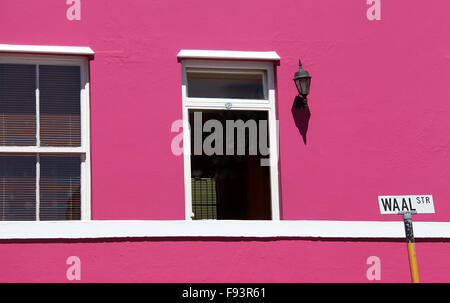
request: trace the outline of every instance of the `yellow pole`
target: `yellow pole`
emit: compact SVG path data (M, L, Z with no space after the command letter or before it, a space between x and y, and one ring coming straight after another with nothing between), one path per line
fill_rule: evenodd
M408 252L410 268L411 278L412 283L420 283L418 267L417 258L416 256L415 243L407 243Z
M415 243L413 231L412 218L412 213L410 212L405 212L407 213L403 213L403 215L406 237L407 245L409 261L410 266L411 280L412 283L420 283L418 267L416 252L415 247Z

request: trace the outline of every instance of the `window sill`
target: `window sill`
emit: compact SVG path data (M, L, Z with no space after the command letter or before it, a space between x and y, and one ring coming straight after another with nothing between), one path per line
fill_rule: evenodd
M394 222L390 221L383 222L371 221L224 221L135 221L119 220L117 221L79 221L57 222L0 222L0 239L4 240L25 239L89 239L112 238L142 238L165 237L198 237L277 238L374 238L400 239L405 237L403 221ZM450 238L450 222L414 222L414 232L416 238Z

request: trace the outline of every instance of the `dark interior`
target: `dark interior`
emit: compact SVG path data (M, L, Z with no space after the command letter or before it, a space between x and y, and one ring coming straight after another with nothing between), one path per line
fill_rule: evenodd
M246 150L245 155L236 155L237 144L235 144L235 155L225 155L225 141L224 145L224 155L194 155L193 144L194 131L191 132L191 172L193 184L197 184L201 181L208 181L208 186L198 189L193 187L193 210L195 215L194 219L243 220L271 220L270 166L260 166L261 160L269 157L261 155L258 148L258 155L248 155L249 131L246 129ZM239 120L247 121L251 119L256 120L259 135L259 120L267 120L267 112L263 111L209 110L195 110L202 113L202 127L207 120L212 119L220 121L223 126L224 142L226 137L226 120ZM190 110L190 124L193 131L194 127L194 109ZM203 132L202 142L211 133ZM235 141L237 137L235 129ZM258 134L258 144L260 139Z

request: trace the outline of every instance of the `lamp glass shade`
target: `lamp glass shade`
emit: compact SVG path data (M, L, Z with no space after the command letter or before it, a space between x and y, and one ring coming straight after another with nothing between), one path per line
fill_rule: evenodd
M294 81L296 85L298 91L300 95L305 96L307 96L308 95L310 91L310 87L311 77L298 77L300 78L295 78Z

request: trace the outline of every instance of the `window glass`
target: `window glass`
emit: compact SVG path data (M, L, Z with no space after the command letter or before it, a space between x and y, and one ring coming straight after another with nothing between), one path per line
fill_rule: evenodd
M188 97L206 98L259 99L265 99L265 95L263 81L263 73L242 73L225 72L221 73L217 72L197 71L191 71L187 70Z
M80 211L81 207L80 192L80 171L81 161L80 156L59 156L40 156L40 220L80 220Z
M72 147L81 146L81 131L80 108L80 66L53 66L39 65L40 113L40 142L41 146L53 146Z
M36 98L35 94L36 86L36 65L6 64L0 64L0 146L32 146L36 145Z
M32 221L36 219L36 156L24 156L0 155L0 221Z

